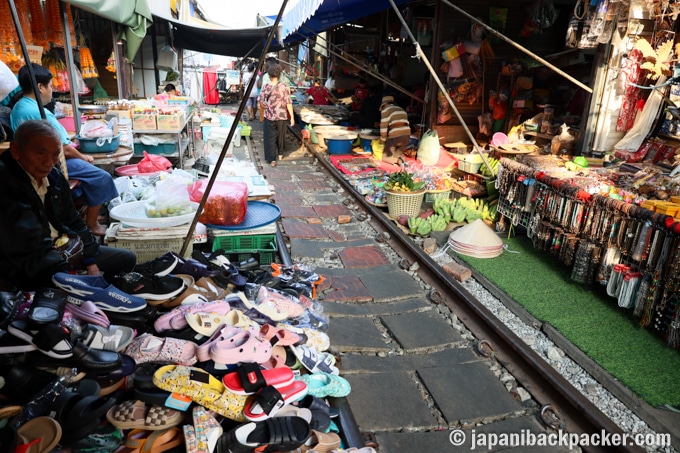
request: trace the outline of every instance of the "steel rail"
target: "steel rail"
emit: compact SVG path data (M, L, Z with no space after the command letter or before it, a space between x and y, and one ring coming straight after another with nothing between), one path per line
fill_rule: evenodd
M599 409L513 332L463 287L449 276L434 260L412 241L390 220L382 212L370 204L362 197L356 195L356 191L335 167L322 155L305 142L308 150L343 187L389 232L390 238L385 240L398 252L410 254L420 263L420 272L426 274L433 290L445 295L442 300L480 341L495 359L508 370L543 407L541 414L543 418L560 417L565 421L554 420L552 428L562 427L570 433L585 434L601 434L602 432L624 436L623 431ZM587 452L644 452L642 448L630 445L616 447L596 446L582 447ZM547 426L551 420L543 420Z

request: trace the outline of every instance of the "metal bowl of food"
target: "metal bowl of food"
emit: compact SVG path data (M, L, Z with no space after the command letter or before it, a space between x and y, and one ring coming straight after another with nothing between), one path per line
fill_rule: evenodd
M102 114L106 113L108 109L107 106L97 105L79 105L78 108L79 112L83 115L89 115Z

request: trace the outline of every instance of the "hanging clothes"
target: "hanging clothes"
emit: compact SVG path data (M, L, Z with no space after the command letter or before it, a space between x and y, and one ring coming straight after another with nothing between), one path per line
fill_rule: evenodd
M638 84L641 72L640 66L644 60L641 50L633 49L624 63L619 78L619 82L623 84L624 90L621 102L621 107L617 123L616 130L620 132L626 132L632 128L638 111L637 105L640 89L634 85Z
M204 69L203 78L204 102L206 104L213 105L217 105L220 101L220 97L216 87L217 79L217 74L215 70L208 70Z

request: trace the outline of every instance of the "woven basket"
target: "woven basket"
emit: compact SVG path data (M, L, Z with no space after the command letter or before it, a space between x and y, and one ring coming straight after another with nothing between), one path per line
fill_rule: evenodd
M418 215L420 211L421 204L425 194L424 190L416 192L400 192L386 191L388 211L389 216L396 219L399 215L407 215L412 217Z

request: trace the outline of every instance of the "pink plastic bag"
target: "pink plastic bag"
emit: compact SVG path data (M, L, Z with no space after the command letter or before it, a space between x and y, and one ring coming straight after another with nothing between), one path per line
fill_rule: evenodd
M172 163L166 158L162 156L158 155L149 154L145 151L143 151L144 156L138 164L139 173L154 173L160 171L164 171L172 168Z
M228 226L241 224L245 219L248 202L248 187L246 183L217 181L215 182L207 199L202 213L198 220L202 223L205 224ZM208 181L204 180L200 180L191 184L188 189L190 195L191 201L200 202L203 197Z

